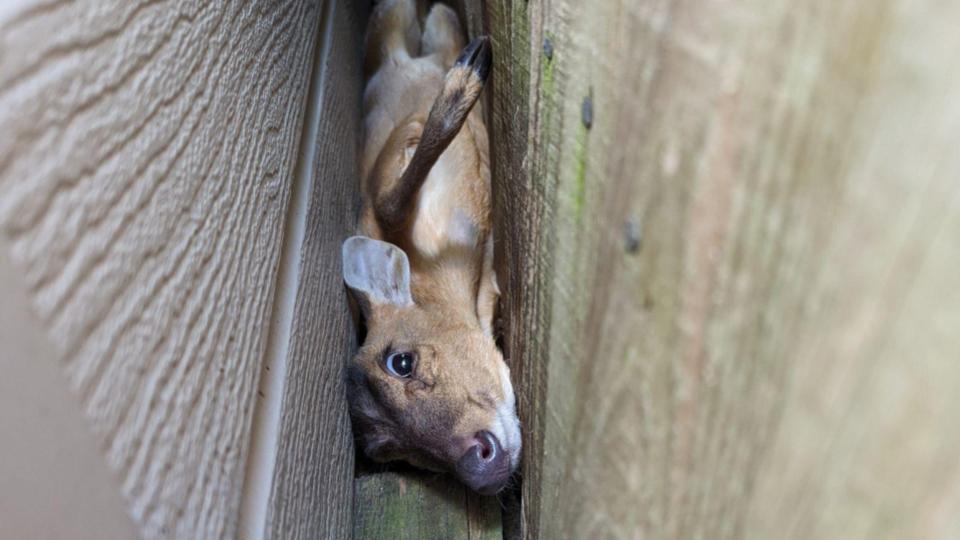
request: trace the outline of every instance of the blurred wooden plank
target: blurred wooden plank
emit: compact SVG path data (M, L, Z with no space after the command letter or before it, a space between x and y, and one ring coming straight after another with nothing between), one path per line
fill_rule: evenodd
M22 276L35 317L61 357L66 379L100 443L105 461L119 480L128 511L144 537L234 537L260 364L272 311L274 287L316 33L316 2L135 2L123 1L40 2L17 0L0 8L0 233L6 238L10 258Z
M960 378L960 297L960 206L960 107L960 74L950 66L960 42L950 27L960 9L949 2L890 0L865 5L822 1L650 2L560 2L488 2L495 47L493 161L510 358L516 368L525 436L523 522L527 538L587 537L834 538L952 538L958 535L960 437L954 428Z
M960 74L953 70L960 41L952 23L960 14L956 3L891 1L877 4L870 9L844 9L809 20L830 30L822 61L823 71L811 90L811 103L799 113L819 111L810 127L820 143L800 149L795 183L801 187L794 193L805 219L791 231L801 263L793 275L792 294L807 296L791 334L781 339L793 345L788 365L789 390L765 460L757 473L756 490L746 521L750 537L823 538L960 538L960 436L956 421L960 405L960 275L960 104Z
M388 538L400 540L444 539L501 540L500 507L496 498L476 495L451 477L436 474L409 471L400 473L390 472L364 475L357 478L354 493L354 523L353 538L359 540Z
M356 346L340 270L340 245L355 229L358 201L357 157L362 89L362 44L368 7L366 2L328 0L323 10L321 42L318 46L314 94L320 101L311 104L308 121L317 123L314 139L305 142L305 148L314 147L300 158L313 160L303 165L312 171L312 180L306 188L306 225L300 252L298 279L285 368L282 406L267 520L267 536L278 538L349 538L352 525L354 450L345 400L344 369Z
M554 189L544 180L545 154L538 152L536 108L531 109L531 89L538 85L535 67L542 49L539 37L543 6L538 2L526 3L492 0L487 2L489 27L494 53L491 105L489 115L495 243L495 259L501 291L501 316L504 323L504 350L514 384L523 435L521 507L521 517L506 515L507 537L540 538L538 503L542 486L543 420L549 357L549 315L553 269L552 256L552 236L549 225ZM519 521L521 531L513 527Z

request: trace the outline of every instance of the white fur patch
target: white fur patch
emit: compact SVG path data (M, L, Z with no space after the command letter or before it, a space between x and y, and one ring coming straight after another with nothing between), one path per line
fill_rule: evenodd
M479 234L478 226L459 208L454 208L450 224L448 234L450 243L455 245L472 246L476 245Z
M436 256L445 246L459 246L474 249L478 246L479 228L466 212L453 203L461 186L457 183L464 181L457 174L455 159L444 154L434 166L420 189L412 232L414 243L418 251L428 257Z
M412 237L417 250L428 257L436 256L447 240L447 231L450 218L449 190L440 174L439 162L429 174L420 190L414 223L412 229Z
M501 361L499 366L504 399L498 407L496 412L496 416L489 431L500 441L502 447L510 457L511 469L515 469L519 464L522 443L519 420L516 411L515 397L510 378L510 372L505 363Z

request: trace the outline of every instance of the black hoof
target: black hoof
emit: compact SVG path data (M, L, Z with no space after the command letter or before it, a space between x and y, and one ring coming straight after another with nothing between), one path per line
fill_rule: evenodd
M479 79L483 82L485 82L489 74L492 63L492 48L489 36L482 36L472 40L463 50L457 59L455 66L468 68L475 72Z

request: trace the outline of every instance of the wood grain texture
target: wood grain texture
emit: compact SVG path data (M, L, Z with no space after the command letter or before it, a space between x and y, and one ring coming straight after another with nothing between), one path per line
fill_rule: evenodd
M719 4L705 1L583 2L488 2L495 49L492 160L510 356L514 365L524 426L523 527L527 538L954 538L958 533L960 442L955 428L960 346L960 178L959 73L951 68L959 37L950 28L960 8L945 1L886 0L870 4L741 0Z
M268 327L292 169L300 135L318 10L315 2L202 2L113 1L47 2L17 0L0 8L0 230L10 244L10 257L23 275L34 312L61 356L63 368L96 435L109 468L117 475L130 513L144 537L215 538L234 536L259 365Z
M453 479L442 475L408 471L371 474L358 477L354 494L355 515L353 537L358 540L375 540L387 538L401 540L454 539L485 540L501 540L500 508L496 498L478 496Z
M507 525L519 521L521 530L511 527L506 530L508 537L523 535L529 538L539 538L538 503L542 486L543 425L550 332L549 310L551 305L553 270L553 237L550 227L557 188L546 172L546 154L537 150L543 145L537 138L545 129L538 120L533 89L540 85L536 66L542 46L536 36L541 33L542 7L537 3L524 3L496 0L487 3L489 24L494 52L490 122L492 188L494 200L495 259L500 287L504 355L510 367L516 395L523 437L521 507L519 520L508 515Z
M286 377L267 527L268 536L278 538L349 538L352 528L354 451L345 398L345 367L356 347L355 331L347 305L340 263L341 242L354 232L359 201L358 156L362 87L362 42L368 7L365 2L328 1L323 11L324 42L318 50L316 85L319 102L312 104L320 118L315 140L308 143L314 145L312 185L308 187L307 221L301 252L299 279L287 360Z

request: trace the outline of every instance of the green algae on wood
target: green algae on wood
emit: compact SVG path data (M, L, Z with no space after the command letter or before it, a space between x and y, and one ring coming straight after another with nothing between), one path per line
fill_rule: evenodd
M502 540L500 505L495 497L486 497L474 493L451 477L434 473L412 472L405 471L365 475L356 479L354 493L354 538L358 540L388 538L394 540L439 539Z
M572 202L575 219L578 224L582 221L585 197L586 193L586 184L588 153L589 139L588 134L589 128L582 124L578 127L574 149L574 176L575 184L573 188L572 198Z

